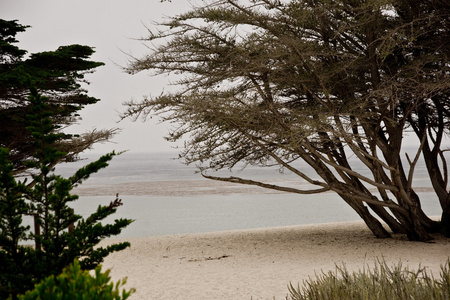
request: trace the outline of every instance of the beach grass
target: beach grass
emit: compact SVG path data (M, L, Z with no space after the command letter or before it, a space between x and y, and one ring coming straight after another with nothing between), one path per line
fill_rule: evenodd
M303 286L298 285L295 287L290 283L289 290L290 295L286 299L293 300L305 300L346 299L350 300L354 299L363 300L399 300L414 299L429 300L427 299L439 300L450 299L450 259L441 268L440 277L437 278L427 273L426 268L420 268L417 270L411 270L407 267L403 267L401 262L390 267L383 259L378 259L373 268L365 267L361 270L350 273L344 265L336 266L335 270L318 275L314 278L304 281Z

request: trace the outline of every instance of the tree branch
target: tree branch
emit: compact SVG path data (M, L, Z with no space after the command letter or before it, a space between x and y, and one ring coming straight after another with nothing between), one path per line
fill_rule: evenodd
M269 189L275 190L292 193L303 194L314 194L321 193L331 190L327 187L315 190L301 190L293 188L274 185L252 180L239 178L240 177L218 177L206 175L202 171L201 175L205 178L213 180L220 181L235 183L249 185L253 185L258 186Z

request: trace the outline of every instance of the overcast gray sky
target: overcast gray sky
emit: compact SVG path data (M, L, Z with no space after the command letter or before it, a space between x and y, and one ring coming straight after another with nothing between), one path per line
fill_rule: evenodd
M11 0L0 0L1 19L10 20L17 19L20 24L33 26L25 32L18 35L19 47L32 53L43 51L54 50L63 45L76 44L88 45L95 48L96 52L92 58L107 64L88 77L91 85L87 87L90 95L102 100L98 103L86 108L81 112L83 119L81 126L76 129L82 132L92 128L98 129L119 127L123 130L114 140L115 144L109 143L95 146L94 151L103 153L113 150L130 150L134 152L165 151L172 151L173 144L164 140L163 136L167 134L169 125L157 124L157 120L131 122L127 120L118 123L118 112L125 110L121 103L131 99L140 100L145 95L159 95L169 82L170 78L154 78L145 73L130 75L123 73L117 65L125 65L127 57L123 52L130 53L138 57L149 51L143 44L135 39L145 36L147 31L145 26L152 27L153 22L189 9L191 6L187 0L175 0L171 2L156 0Z

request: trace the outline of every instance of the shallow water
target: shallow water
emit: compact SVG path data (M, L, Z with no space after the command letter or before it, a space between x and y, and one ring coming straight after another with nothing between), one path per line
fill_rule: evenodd
M115 198L117 192L124 203L108 221L119 218L128 218L136 220L122 232L121 237L131 237L178 234L284 226L304 224L349 221L359 220L358 215L335 194L330 192L311 195L304 195L277 192L257 187L219 182L208 180L195 173L195 167L182 165L179 161L171 159L177 154L159 153L161 154L126 153L113 159L109 167L94 175L73 192L81 197L73 205L75 212L85 217L89 216L99 204L105 205ZM309 187L299 181L290 173L281 174L278 170L263 170L253 167L232 176L251 177L271 183L300 188ZM421 187L420 194L425 212L430 215L440 215L440 209L434 195L430 191L430 186L423 174L423 166L418 166L417 178L414 184ZM68 176L88 161L84 161L73 164L69 164L58 167L56 173Z

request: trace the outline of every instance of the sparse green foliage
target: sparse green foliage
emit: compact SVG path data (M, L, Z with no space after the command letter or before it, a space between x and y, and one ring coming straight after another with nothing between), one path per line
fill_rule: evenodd
M52 275L46 278L36 285L34 289L18 297L19 300L37 300L41 299L46 300L54 299L65 300L72 300L76 299L81 300L125 300L135 291L133 288L128 291L124 289L120 290L121 287L126 284L126 279L119 281L115 284L110 282L109 271L101 272L101 266L97 266L93 277L88 271L83 271L78 261L75 260L72 264L65 268L59 276Z
M65 154L54 145L66 137L63 133L58 133L52 120L53 113L47 102L48 98L41 96L35 89L31 89L30 109L28 129L35 143L33 147L36 151L30 159L23 162L32 171L32 184L27 186L15 180L13 176L13 165L9 159L9 150L0 147L0 297L11 294L14 298L19 293L24 293L45 277L58 274L68 265L78 258L82 269L94 269L109 253L124 249L130 245L127 241L105 247L94 248L102 239L119 234L123 228L133 221L128 219L118 219L112 224L101 224L103 220L114 213L122 203L118 197L108 205L99 207L95 212L85 219L75 213L70 206L70 203L77 200L79 196L71 194L71 190L92 174L107 166L116 153L112 152L78 170L72 177L64 178L53 173L53 168ZM35 221L34 232L22 225L23 216L33 216ZM26 247L22 243L34 241L34 247Z

